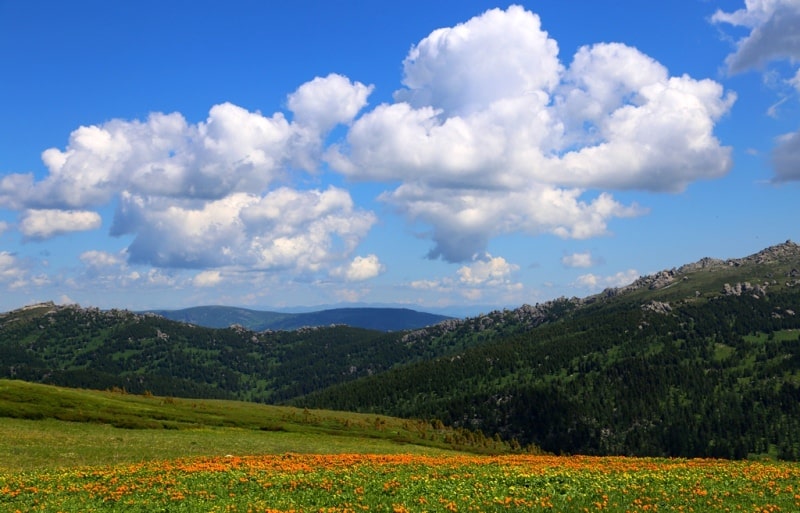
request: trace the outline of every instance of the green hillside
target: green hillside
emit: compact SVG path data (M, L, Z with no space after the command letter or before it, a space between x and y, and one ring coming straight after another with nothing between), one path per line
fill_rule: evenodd
M488 436L535 445L554 453L743 457L762 454L789 459L800 459L800 246L789 241L745 258L724 260L708 259L641 278L628 286L585 298L565 298L466 319L451 319L423 329L389 333L343 326L256 333L243 328L211 329L171 321L159 316L43 304L0 315L0 377L83 388L107 389L115 387L139 394L231 399L439 420L450 426L480 430Z
M519 330L520 321L510 311L501 316L506 322L490 322L491 340L453 355L431 359L294 399L293 404L365 411L378 411L400 416L439 417L448 424L466 426L540 445L544 450L567 453L742 457L752 454L767 454L795 460L800 453L800 247L790 241L747 258L727 261L708 260L641 279L625 289L611 290L592 298L561 301L556 317L540 316L542 322L534 328Z
M400 335L348 327L312 328L281 332L252 332L243 328L211 329L171 321L159 316L135 314L125 311L101 311L96 309L44 304L0 315L0 376L65 386L101 389L116 387L135 393L151 392L155 394L188 397L239 399L273 403L344 381L386 370L389 366L418 358L414 351L400 342Z
M211 455L298 452L360 452L366 449L376 453L457 451L475 453L506 453L513 448L499 439L488 439L476 433L421 421L412 421L384 416L264 405L238 401L187 399L130 394L119 391L92 391L29 383L17 380L0 380L0 469L20 469L64 465L113 463L195 455Z

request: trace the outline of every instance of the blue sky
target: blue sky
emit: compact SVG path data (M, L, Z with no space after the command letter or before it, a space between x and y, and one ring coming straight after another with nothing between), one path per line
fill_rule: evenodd
M788 239L800 240L800 42L800 0L562 1L546 0L508 4L469 0L428 2L92 1L0 0L0 312L45 300L106 308L179 308L213 303L267 309L350 303L395 304L418 309L470 313L569 296L581 297L704 257L737 258Z

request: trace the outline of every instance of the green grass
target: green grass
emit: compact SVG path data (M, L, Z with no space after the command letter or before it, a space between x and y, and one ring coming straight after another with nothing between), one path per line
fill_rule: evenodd
M447 454L453 451L411 444L403 444L387 439L329 435L311 432L267 432L238 428L218 428L208 427L178 430L124 429L102 424L81 423L52 420L33 420L1 418L0 423L0 473L92 466L101 466L200 456L253 455L292 453L334 454L363 452L378 454L410 453L415 454Z
M459 432L426 422L381 416L322 410L310 410L233 401L183 399L133 395L122 392L80 390L9 380L0 380L0 469L13 470L121 463L191 456L217 456L229 454L328 453L357 452L384 453L404 453L462 451L489 453L508 452L509 445L494 441L448 443L444 440L461 440Z

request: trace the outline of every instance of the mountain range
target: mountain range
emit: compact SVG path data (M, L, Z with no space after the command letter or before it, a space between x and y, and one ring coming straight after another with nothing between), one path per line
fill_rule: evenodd
M256 310L224 306L201 306L176 310L150 310L142 313L153 313L172 320L213 328L225 328L236 325L255 331L276 330L292 330L305 327L313 327L335 325L345 325L382 331L396 331L420 328L446 320L451 317L431 313L421 312L405 308L386 308L366 307L334 308L308 312L292 313Z
M629 285L584 298L563 298L463 319L448 319L424 328L388 331L338 324L277 331L251 330L238 323L228 328L211 328L174 321L156 314L41 304L0 314L0 377L83 388L121 388L130 392L189 397L231 398L269 403L427 419L559 453L608 454L741 458L757 455L800 460L800 245L787 241L741 259L707 259L642 277Z

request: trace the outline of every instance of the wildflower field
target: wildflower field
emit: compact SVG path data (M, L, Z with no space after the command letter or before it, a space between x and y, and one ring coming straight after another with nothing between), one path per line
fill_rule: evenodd
M272 512L451 511L690 511L800 512L800 465L774 462L599 457L420 455L335 454L319 455L288 453L279 455L206 457L119 465L0 473L0 511L86 512L101 511L147 512Z

